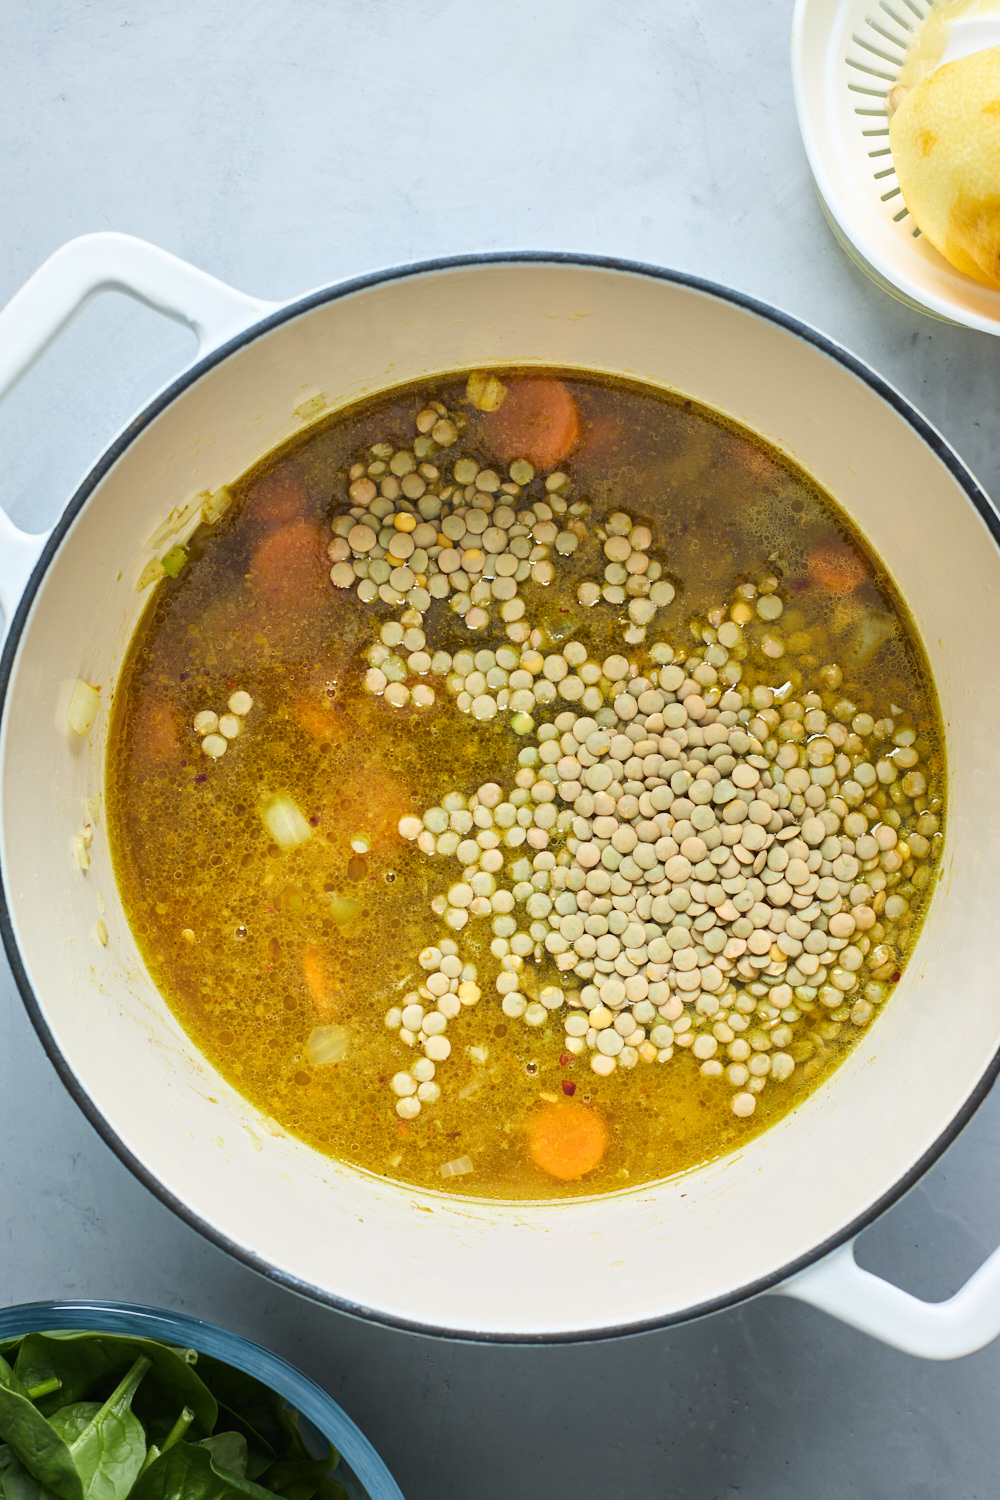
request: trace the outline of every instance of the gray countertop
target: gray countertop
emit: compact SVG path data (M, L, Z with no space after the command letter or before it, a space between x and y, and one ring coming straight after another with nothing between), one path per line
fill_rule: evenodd
M608 0L486 3L482 0L243 0L166 0L154 7L127 0L6 0L0 114L3 208L0 233L0 300L5 300L55 247L79 233L110 227L147 237L251 293L274 299L390 263L483 248L558 248L621 255L692 271L779 305L840 341L896 384L943 432L994 496L1000 494L1000 451L993 446L1000 341L935 322L903 308L872 286L834 245L814 196L791 105L788 0L608 4ZM670 1496L682 1500L835 1500L987 1500L1000 1477L1000 1344L960 1363L930 1366L892 1352L800 1305L768 1299L676 1329L596 1345L525 1348L449 1344L366 1325L299 1300L236 1264L172 1216L119 1164L64 1093L27 1020L5 962L0 969L0 1089L4 1124L0 1171L0 1295L6 1303L61 1297L111 1297L163 1305L228 1325L280 1351L327 1386L383 1453L409 1500L437 1497ZM194 352L186 333L122 299L97 301L0 410L1 503L27 529L46 525L118 426ZM949 1295L1000 1240L1000 1103L994 1095L921 1185L861 1238L860 1260L924 1297ZM845 1134L845 1153L871 1147Z

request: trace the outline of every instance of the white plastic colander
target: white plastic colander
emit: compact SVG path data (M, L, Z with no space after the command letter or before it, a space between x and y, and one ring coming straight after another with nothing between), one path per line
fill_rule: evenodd
M989 333L1000 334L1000 293L954 269L918 231L904 204L896 180L889 143L887 94L897 80L906 50L932 7L931 0L797 0L793 23L792 66L795 101L800 129L820 201L836 236L849 256L889 294L925 313ZM1000 43L1000 19L969 18L956 24L942 61Z

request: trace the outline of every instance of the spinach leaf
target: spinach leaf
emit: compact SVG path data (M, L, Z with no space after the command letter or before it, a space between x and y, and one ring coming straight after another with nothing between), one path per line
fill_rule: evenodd
M80 1332L29 1334L22 1341L15 1368L24 1387L35 1387L55 1378L63 1382L59 1391L38 1400L39 1409L47 1415L64 1405L102 1394L141 1356L150 1360L152 1366L133 1404L137 1415L145 1422L152 1442L167 1432L178 1409L187 1406L192 1409L202 1434L212 1433L219 1415L214 1397L190 1364L189 1353L147 1339Z
M67 1445L82 1485L83 1500L125 1500L141 1469L146 1453L146 1436L140 1420L130 1409L135 1393L150 1367L148 1358L140 1356L105 1403L85 1402L67 1404L52 1415L50 1423L52 1429Z
M52 1427L69 1447L78 1438L101 1409L101 1402L81 1402L67 1405L48 1419Z
M16 1457L14 1450L7 1445L2 1445L0 1449L0 1495L6 1500L52 1500L52 1492L44 1488L23 1466Z
M0 1344L0 1500L277 1500L349 1500L347 1490L329 1473L338 1456L332 1447L324 1458L315 1458L299 1433L298 1416L277 1393L254 1378L219 1361L145 1339L76 1331L34 1334ZM16 1362L13 1370L3 1357L6 1352Z
M298 1458L275 1461L262 1477L262 1482L270 1489L285 1500L313 1500L321 1483L339 1459L335 1449L329 1446L327 1455L322 1458Z
M343 1485L334 1476L328 1476L321 1481L316 1493L317 1500L351 1500L349 1493Z
M206 1448L210 1452L213 1462L217 1468L226 1470L244 1479L247 1475L248 1445L243 1435L235 1431L226 1431L202 1440L199 1446Z
M98 1420L103 1409L99 1403L71 1403L53 1415L50 1421L54 1429L69 1445L83 1482L84 1500L122 1500L129 1492L146 1454L145 1433L137 1417L127 1409Z
M219 1400L219 1420L226 1430L231 1430L243 1436L247 1444L247 1463L246 1476L255 1480L274 1460L276 1456L273 1446L238 1412L231 1409Z
M9 1365L0 1356L0 1438L11 1447L16 1458L32 1477L64 1500L84 1500L83 1484L68 1446L28 1398L23 1385Z
M202 1356L199 1365L202 1377L211 1388L220 1404L239 1417L238 1430L250 1429L277 1457L311 1457L282 1398L270 1388L243 1372L207 1356Z
M142 1474L132 1491L131 1500L275 1500L272 1492L241 1476L217 1465L211 1451L203 1445L179 1442L164 1453Z

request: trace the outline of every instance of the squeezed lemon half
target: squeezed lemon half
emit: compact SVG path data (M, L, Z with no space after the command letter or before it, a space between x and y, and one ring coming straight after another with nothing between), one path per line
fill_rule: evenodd
M989 286L1000 287L1000 46L974 53L938 67L907 93L890 121L890 144L902 198L922 233L954 267Z

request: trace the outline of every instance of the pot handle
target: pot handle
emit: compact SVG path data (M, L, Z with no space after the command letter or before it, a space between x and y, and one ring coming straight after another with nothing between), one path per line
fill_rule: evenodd
M923 1359L943 1361L963 1357L982 1349L1000 1335L1000 1250L995 1251L957 1293L940 1303L927 1303L860 1267L855 1260L853 1239L776 1287L772 1294L791 1297L809 1304L896 1349Z
M123 233L103 232L81 236L62 246L37 270L0 312L0 400L13 388L95 294L109 290L122 291L155 310L190 327L198 338L198 358L227 340L279 305L247 296L159 247ZM0 509L0 604L6 629L50 533L30 535L17 529Z

